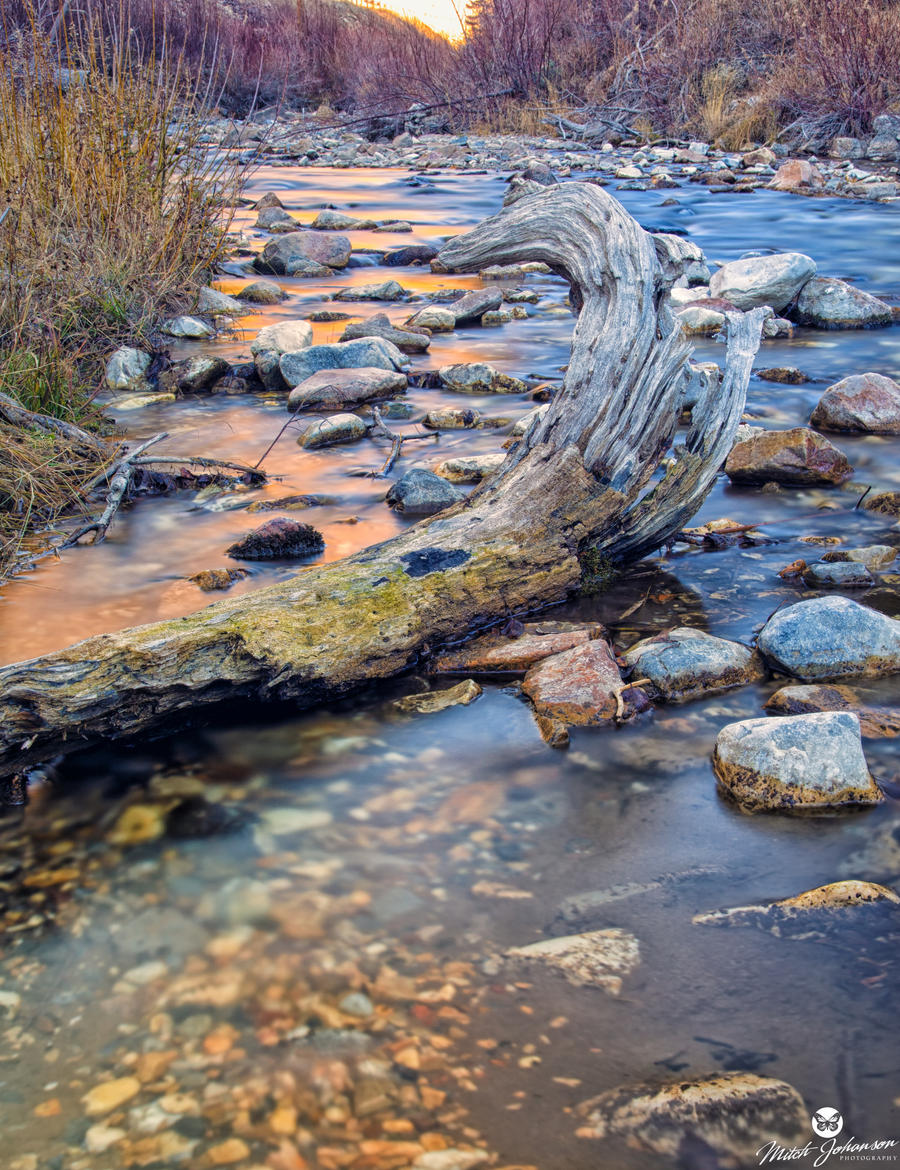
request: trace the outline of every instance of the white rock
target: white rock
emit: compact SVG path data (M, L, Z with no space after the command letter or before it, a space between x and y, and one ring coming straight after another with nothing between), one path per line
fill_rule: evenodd
M802 253L782 253L774 255L755 257L727 263L714 274L710 281L711 296L729 300L738 308L745 311L756 307L768 305L777 312L783 311L816 272L816 262Z

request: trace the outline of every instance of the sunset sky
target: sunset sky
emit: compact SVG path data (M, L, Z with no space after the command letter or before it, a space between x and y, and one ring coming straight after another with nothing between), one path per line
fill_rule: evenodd
M380 0L379 6L403 15L416 18L432 28L453 38L458 38L461 32L459 14L463 14L467 0L459 0L455 6L453 0Z

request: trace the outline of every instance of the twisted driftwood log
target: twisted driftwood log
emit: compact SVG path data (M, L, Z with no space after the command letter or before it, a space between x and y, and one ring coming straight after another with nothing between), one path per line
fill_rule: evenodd
M764 311L731 316L723 384L695 407L691 432L654 486L649 486L675 436L688 348L663 299L678 271L683 245L674 237L650 237L611 196L593 185L573 183L521 200L446 246L439 259L449 268L474 271L492 263L545 262L571 282L579 312L565 384L542 421L516 445L497 474L465 502L418 524L402 535L338 562L300 572L289 581L212 605L194 615L88 639L66 650L0 669L0 772L15 772L40 758L96 739L143 731L168 715L235 696L289 697L307 705L406 670L425 649L498 620L559 601L580 587L584 564L613 563L654 550L683 525L701 503L734 440Z

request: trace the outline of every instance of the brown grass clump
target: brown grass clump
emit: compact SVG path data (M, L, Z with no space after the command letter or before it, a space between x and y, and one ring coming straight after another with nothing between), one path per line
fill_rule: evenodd
M207 91L189 73L182 58L164 60L131 36L125 0L116 27L88 14L79 24L61 23L52 37L34 9L27 10L31 23L4 24L0 63L0 389L27 409L92 426L98 421L90 400L101 382L105 359L118 344L145 340L162 313L193 298L223 245L228 224L221 208L232 201L236 179L232 164L208 154L201 140L206 126ZM6 426L0 434L0 460L5 466L0 509L6 509L5 532L60 513L93 458L74 457L65 444Z

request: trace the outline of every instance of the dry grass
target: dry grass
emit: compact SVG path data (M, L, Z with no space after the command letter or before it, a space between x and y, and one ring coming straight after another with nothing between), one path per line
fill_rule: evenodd
M88 426L98 421L92 402L108 353L120 343L146 341L161 314L192 299L222 247L228 224L221 208L232 201L236 176L230 163L208 156L202 144L207 93L182 58L161 60L147 44L136 47L125 6L117 29L92 17L61 26L58 41L51 41L37 11L30 9L30 22L3 28L5 46L0 52L0 307L0 389L28 408ZM0 434L0 459L5 465L0 504L14 530L59 514L92 460L70 459L66 446L31 434L15 436L7 427Z

